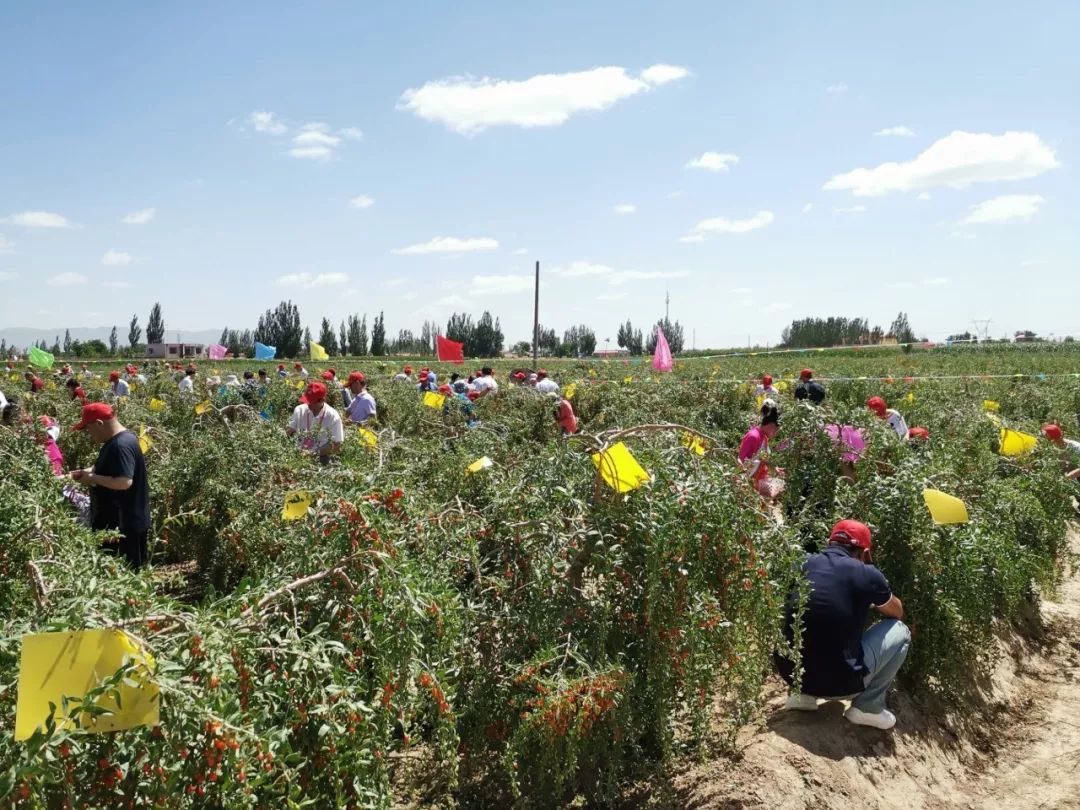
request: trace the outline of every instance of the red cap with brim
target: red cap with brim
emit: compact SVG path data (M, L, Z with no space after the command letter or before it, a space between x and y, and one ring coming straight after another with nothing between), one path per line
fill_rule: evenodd
M908 439L928 440L930 435L928 429L924 427L911 427L908 432Z
M366 381L365 375L362 372L356 371L350 373L348 377L348 381L350 384L354 382L365 383Z
M335 375L331 371L327 370L322 373L321 378L327 380L333 380Z
M1059 425L1055 424L1047 424L1042 427L1042 432L1045 438L1053 442L1059 442L1063 441L1063 434Z
M806 380L812 378L813 374L812 370L807 368L803 368L800 373L800 379Z
M870 529L863 523L853 520L843 520L834 525L830 533L830 541L854 547L868 551L872 550L872 542Z
M327 394L327 389L325 385L317 382L313 382L308 385L305 390L299 401L304 404L311 404L317 402L323 402Z
M887 410L887 405L884 399L878 396L874 396L867 400L867 404L868 408L880 417L884 418Z
M100 402L94 402L83 406L80 422L75 423L72 427L73 430L83 430L88 424L98 421L108 421L116 417L112 408L109 404Z

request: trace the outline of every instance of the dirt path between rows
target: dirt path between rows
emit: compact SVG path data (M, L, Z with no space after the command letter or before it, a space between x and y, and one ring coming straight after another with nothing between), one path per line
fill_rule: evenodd
M676 772L648 804L684 808L769 808L773 810L985 810L992 807L1014 810L1080 810L1080 571L1073 571L1053 601L1043 602L1044 631L1039 642L1011 639L985 692L986 708L982 719L961 730L940 713L921 709L900 693L891 700L899 721L892 733L856 727L842 719L843 703L828 703L812 714L783 711L784 694L778 687L767 704L762 723L743 732L738 760L720 758ZM1069 535L1073 550L1080 553L1080 532L1073 528Z

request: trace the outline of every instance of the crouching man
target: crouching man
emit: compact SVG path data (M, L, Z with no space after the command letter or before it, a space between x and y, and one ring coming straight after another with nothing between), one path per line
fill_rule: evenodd
M885 577L871 562L872 536L868 526L854 520L842 520L833 527L826 550L808 557L802 569L811 589L802 617L801 659L803 668L802 693L793 693L788 699L787 708L808 711L817 710L818 699L853 698L845 716L852 723L886 730L895 726L896 718L886 707L885 696L908 653L912 636L903 622L903 605L892 592ZM785 636L792 645L794 618L799 601L797 591L787 597ZM777 655L777 668L790 685L794 679L794 664ZM882 618L866 630L866 620L872 606Z

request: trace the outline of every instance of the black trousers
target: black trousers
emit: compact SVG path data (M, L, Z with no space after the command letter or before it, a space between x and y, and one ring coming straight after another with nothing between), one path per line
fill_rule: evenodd
M138 570L149 561L148 548L148 531L121 536L119 543L106 543L101 545L101 550L109 554L124 557L133 568Z

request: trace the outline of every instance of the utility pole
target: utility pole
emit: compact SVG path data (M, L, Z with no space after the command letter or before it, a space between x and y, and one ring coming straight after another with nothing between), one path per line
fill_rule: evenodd
M669 320L669 314L670 296L669 291L666 291L665 304L665 325Z
M533 367L536 368L538 364L539 317L539 292L540 264L538 259L535 264L534 312L533 349Z

